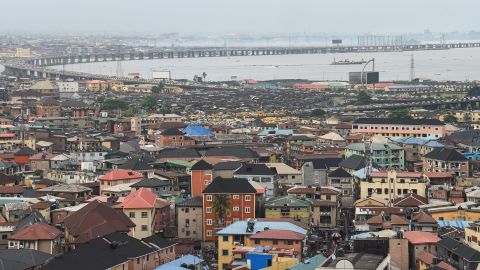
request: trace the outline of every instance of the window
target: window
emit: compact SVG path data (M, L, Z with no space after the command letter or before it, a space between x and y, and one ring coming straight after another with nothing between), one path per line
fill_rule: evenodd
M207 230L206 233L207 231L207 236L212 236L212 230Z
M211 195L207 195L206 198L207 201L213 201L213 196Z
M233 195L233 197L232 195L233 199L239 199L239 195Z
M259 239L255 239L255 244L258 244L256 245L260 244L260 240Z
M228 256L229 252L228 253L228 249L222 249L222 256Z
M185 208L185 213L189 213L189 208Z
M326 200L331 200L331 195L326 195Z
M288 245L293 245L293 241L291 240L287 240L286 243Z
M207 225L212 225L213 223L212 224L212 219L207 219L206 221Z
M142 212L141 215L142 218L147 218L148 216L148 212Z
M142 231L147 231L148 230L148 226L146 225L142 225L141 228Z
M228 242L228 236L225 235L222 237L224 242Z
M131 218L135 218L135 212L129 212L129 217Z
M239 211L239 207L233 207L233 211L236 212L238 212Z
M273 240L273 245L278 245L278 240Z
M206 213L212 213L212 207L207 207L206 209Z
M245 207L245 213L250 213L250 209L251 211L250 207Z
M251 195L245 195L245 201L251 201Z

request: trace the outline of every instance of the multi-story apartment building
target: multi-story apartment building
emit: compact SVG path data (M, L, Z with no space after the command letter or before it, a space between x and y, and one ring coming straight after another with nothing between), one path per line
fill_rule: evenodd
M396 144L388 143L355 143L348 145L345 149L345 157L347 158L353 155L368 157L371 159L372 163L374 163L381 168L392 168L405 169L405 164L404 149Z
M423 170L426 172L451 172L457 176L468 177L470 174L469 162L468 159L454 149L446 148L437 148L429 153L423 156Z
M218 270L224 270L231 266L234 261L245 262L247 253L262 250L261 254L277 254L280 256L300 259L302 258L304 242L307 232L306 227L301 224L288 219L269 220L258 220L238 221L217 232L218 238L217 242L218 250Z
M293 196L284 196L280 197L276 197L269 200L264 204L266 218L290 218L294 220L299 221L305 224L310 224L310 201L303 199L298 199Z
M416 172L405 172L393 170L389 170L370 173L370 178L360 183L360 198L364 198L371 197L383 199L392 202L396 199L404 196L410 193L417 194L423 197L426 197L426 182L422 173Z
M203 241L215 241L215 231L231 224L237 221L251 219L255 218L256 189L245 179L225 179L217 177L207 186L203 192L203 219L204 223L203 228Z
M202 232L203 232L202 226L203 220L203 200L201 196L199 197L193 197L186 200L180 203L176 204L177 224L178 232L177 234L179 239L192 239L201 241L203 238Z
M200 160L192 166L191 170L191 196L201 196L204 189L212 182L213 178L213 166L204 160Z
M395 118L361 118L356 120L352 124L352 128L351 133L360 133L372 135L381 135L387 137L419 137L433 139L437 139L445 136L446 132L444 123L436 119L417 119Z

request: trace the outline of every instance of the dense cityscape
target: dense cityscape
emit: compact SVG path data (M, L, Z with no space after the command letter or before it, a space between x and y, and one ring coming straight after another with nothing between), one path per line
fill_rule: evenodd
M0 28L0 270L44 269L49 270L314 270L469 270L480 269L480 67L479 27L466 21L462 31L420 29L383 34L343 32L271 31L265 34L253 31L203 34L197 31L160 31L153 33L103 30L102 34L75 29L70 33L45 29L45 33L17 30L12 26Z

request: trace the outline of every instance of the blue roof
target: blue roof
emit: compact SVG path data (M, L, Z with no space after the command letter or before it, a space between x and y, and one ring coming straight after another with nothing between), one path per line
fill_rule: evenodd
M207 129L202 126L196 125L189 125L182 131L188 136L209 136L213 135L213 132Z
M426 146L440 148L440 147L444 147L444 145L436 141L430 141L424 145Z
M203 263L203 260L200 258L189 254L170 262L166 263L155 268L154 270L185 270L187 269L180 266L183 264L192 265L190 264L197 265Z
M363 169L358 170L353 173L354 176L360 179L366 179L367 175L367 172L366 168L361 168ZM372 168L372 172L378 172L379 170L375 168Z
M288 230L303 234L307 234L307 230L301 227L290 222L284 221L255 221L253 232L247 232L247 221L238 221L217 232L217 234L222 235L249 235L254 234L261 231L264 231L265 228L269 228L271 230Z
M425 140L424 140L420 138L410 137L408 138L403 141L404 144L417 145L421 145L425 144Z
M454 220L441 220L437 221L439 225L440 228L444 227L449 226L458 228L463 229L470 226L471 221L467 221L460 219L456 219Z
M291 135L293 134L293 130L289 129L275 129L271 130L263 130L262 132L258 133L258 136L278 135Z

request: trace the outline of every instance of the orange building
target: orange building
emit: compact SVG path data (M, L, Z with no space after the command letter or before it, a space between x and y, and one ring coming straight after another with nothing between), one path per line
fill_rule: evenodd
M137 182L143 179L143 174L132 170L127 170L121 169L119 170L113 170L104 175L100 177L99 176L100 186L100 193L104 189L108 187L114 186L122 184L132 184Z
M203 203L204 241L215 241L215 232L237 221L251 219L255 219L255 213L256 189L245 179L224 179L220 177L217 177L209 184L203 192ZM226 208L223 220L218 220L214 207L216 200L218 200L221 196L226 196L227 200L225 207Z
M192 145L196 144L194 140L186 136L185 136L183 132L176 128L168 128L161 133L159 137L158 144L159 146L166 147L180 147L185 146Z
M213 166L204 160L202 159L193 165L191 169L191 191L192 197L201 196L204 189L212 182L213 178Z
M36 152L32 149L28 147L24 147L18 151L14 154L14 162L19 165L26 165L30 163L30 156L34 155L35 153Z

